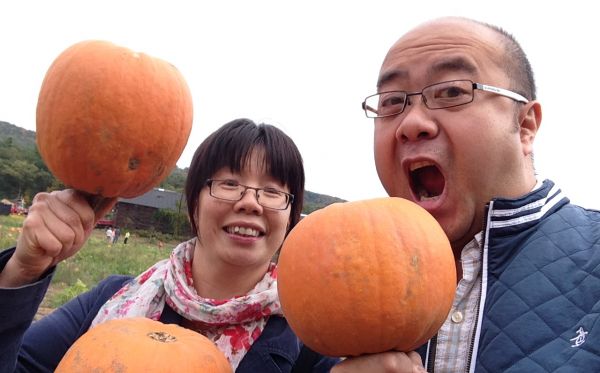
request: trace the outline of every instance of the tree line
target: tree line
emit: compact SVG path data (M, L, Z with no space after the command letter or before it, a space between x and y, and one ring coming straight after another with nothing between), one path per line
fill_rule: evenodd
M33 197L39 192L63 189L67 187L53 176L44 163L37 149L34 131L30 131L6 122L0 121L0 199L18 200L23 199L26 205L30 204ZM313 192L305 191L303 214L307 214L335 202L343 202L343 199ZM180 168L176 166L165 180L156 187L179 192L183 192L188 171L188 168Z
M30 204L33 197L40 192L64 189L65 185L53 176L43 161L38 151L35 140L35 132L21 128L9 123L0 121L0 199L17 200L23 199L26 205ZM179 192L183 191L187 174L187 169L181 169L176 166L172 172L158 187Z

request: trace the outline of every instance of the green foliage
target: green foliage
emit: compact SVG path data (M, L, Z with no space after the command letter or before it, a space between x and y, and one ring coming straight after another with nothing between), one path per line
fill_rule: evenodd
M0 142L0 197L4 198L15 199L23 196L28 204L35 194L41 191L45 191L55 184L59 184L49 171L42 160L35 145L35 133L4 122L0 122L0 134L2 134Z
M121 242L111 245L106 242L104 229L96 229L88 241L78 253L62 262L58 265L52 281L51 287L61 289L54 294L50 294L47 304L53 307L61 305L80 293L89 289L108 276L115 274L137 276L154 264L159 261L168 258L172 249L178 242L167 236L163 236L165 245L161 248L152 240L140 237L137 232L133 233L126 245Z
M334 203L343 202L347 202L344 200L339 198L317 193L311 192L306 189L304 196L304 202L303 209L302 213L307 214L327 206Z
M149 230L136 230L136 235L141 238L146 239L149 244L156 245L160 242L167 242L173 239L173 236L169 234L154 230L153 228Z
M180 193L184 191L185 187L186 177L187 179L188 168L181 169L176 166L165 180L160 183L159 187L164 189L176 191Z
M133 232L126 245L121 241L113 246L106 242L104 229L95 229L89 239L84 246L78 253L62 262L57 267L45 303L51 307L59 306L81 293L90 289L106 277L113 274L121 274L135 276L140 274L158 261L168 258L172 250L179 242L168 235L160 234L151 239L142 237L137 232ZM23 216L10 215L8 216L0 216L0 251L15 246L17 238L24 220ZM161 241L162 248L157 243Z
M7 216L0 216L0 250L15 246L24 218L23 216L13 215L9 215Z
M189 223L186 209L183 213L167 209L159 209L154 213L153 218L157 225L161 228L162 232L173 235L177 237L184 235L190 231L188 230Z
M74 256L62 262L57 268L53 281L71 284L80 279L88 286L93 286L106 277L112 274L122 274L136 276L156 262L169 256L170 250L158 250L157 245L150 240L140 238L138 234L132 234L127 244L119 243L112 245L106 242L105 231L97 229L82 249ZM173 242L172 238L165 236L165 242Z
M48 302L51 307L55 308L60 306L82 293L88 291L89 289L86 284L79 279L77 279L75 283L56 293Z
M11 139L10 142L14 145L21 148L36 148L36 143L35 132L25 129L4 121L0 121L0 139Z
M35 143L35 133L5 122L0 121L0 198L14 199L18 197L24 196L27 204L39 192L51 190L64 189L65 185L52 176L39 155ZM307 214L335 202L345 202L339 198L313 192L305 191L303 213ZM158 187L183 193L189 168L180 168L176 166L165 180ZM184 235L188 226L187 219L184 225L178 216L176 220L172 220L170 232ZM164 217L168 220L172 218Z

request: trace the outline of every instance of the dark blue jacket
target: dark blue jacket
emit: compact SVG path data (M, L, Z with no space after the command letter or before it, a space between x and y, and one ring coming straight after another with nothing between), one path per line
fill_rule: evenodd
M99 283L94 289L77 297L40 320L31 323L50 283L51 271L35 283L18 289L0 289L0 372L52 372L68 349L79 336L86 332L101 306L132 277L126 276L111 276ZM283 317L271 316L259 338L252 346L241 362L236 371L252 373L257 372L274 373L291 372L294 365L294 372L327 372L339 360L321 356L305 348L293 333ZM181 324L183 318L167 305L161 317L161 322L168 323ZM0 271L4 267L14 249L0 253Z
M600 212L586 209L573 205L551 181L546 180L540 188L518 199L496 199L490 202L487 209L482 256L482 286L481 303L469 359L469 372L570 372L600 372ZM429 345L429 360L436 352L432 341ZM427 361L430 373L433 361Z

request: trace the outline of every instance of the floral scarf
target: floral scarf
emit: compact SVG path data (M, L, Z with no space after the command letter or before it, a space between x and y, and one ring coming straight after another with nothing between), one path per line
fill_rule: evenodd
M146 317L158 321L166 303L189 322L192 328L211 339L225 355L235 370L253 343L257 340L265 326L269 316L282 314L277 291L277 276L276 265L272 263L262 280L258 282L254 288L245 295L225 300L208 299L198 296L193 285L191 265L196 241L195 238L177 245L170 257L157 263L127 284L111 297L100 309L92 323L91 327L111 319L135 317Z

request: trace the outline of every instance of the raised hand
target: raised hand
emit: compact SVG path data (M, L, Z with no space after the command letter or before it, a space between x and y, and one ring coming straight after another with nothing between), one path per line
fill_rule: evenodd
M40 193L35 196L27 217L24 222L22 231L18 239L16 250L0 274L0 287L17 287L36 281L46 270L63 260L72 256L79 251L91 234L95 221L106 213L115 204L116 199L103 203L101 208L96 211L91 207L87 197L81 193L71 189L48 193Z

